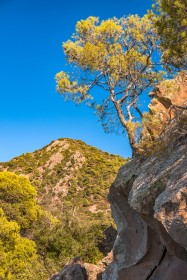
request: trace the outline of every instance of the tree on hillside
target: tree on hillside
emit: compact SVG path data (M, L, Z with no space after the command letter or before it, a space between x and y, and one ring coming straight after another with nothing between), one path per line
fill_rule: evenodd
M161 45L163 53L163 61L169 65L169 66L173 65L175 67L182 69L187 69L187 4L186 0L156 0L156 4L154 6L156 11L154 17L155 24L159 35L160 35Z
M90 17L85 20L79 21L76 26L76 32L71 39L63 44L63 48L68 62L70 66L70 73L64 72L60 72L56 75L57 87L57 91L64 95L66 99L70 99L78 103L84 102L91 107L95 109L102 121L105 131L109 132L114 131L119 128L127 132L132 150L136 153L138 136L137 131L141 125L142 113L141 107L143 98L150 88L162 78L162 72L158 70L156 60L158 60L157 36L153 26L147 15L141 18L137 14L119 19L115 18L101 21L95 17Z
M1 251L0 258L0 280L10 280L23 279L21 280L29 279L33 279L31 269L33 273L36 268L36 264L37 258L36 251L36 247L34 242L26 238L20 236L20 228L17 223L12 221L8 221L1 207L0 210L0 253Z
M38 218L42 209L37 205L36 201L36 197L37 193L34 187L30 183L30 182L27 178L22 176L18 176L10 172L0 172L0 204L8 220L12 220L17 222L22 230L28 230Z

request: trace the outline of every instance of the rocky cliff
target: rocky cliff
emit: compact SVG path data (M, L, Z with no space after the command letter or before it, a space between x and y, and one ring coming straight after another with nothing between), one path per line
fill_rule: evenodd
M187 135L178 133L172 140L171 133L168 132L168 146L155 155L148 158L136 157L120 169L115 181L111 186L108 198L111 204L112 214L118 229L118 235L113 248L114 260L106 270L103 276L103 280L145 280L149 279L154 280L168 280L187 279L187 176Z

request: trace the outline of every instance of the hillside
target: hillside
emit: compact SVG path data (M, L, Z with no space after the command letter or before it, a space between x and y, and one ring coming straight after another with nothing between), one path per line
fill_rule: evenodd
M26 153L7 162L0 164L0 171L9 171L7 172L1 172L3 178L0 182L0 204L7 220L16 222L21 229L20 235L34 241L36 248L37 269L26 274L28 279L47 279L62 267L68 261L75 256L80 256L83 261L90 263L96 263L111 250L115 236L115 232L111 216L109 204L106 199L109 188L115 177L120 166L124 164L127 160L115 155L112 155L87 145L81 141L70 139L58 139L43 148L32 153ZM32 225L23 228L20 222L20 217L23 217L28 223L29 215L25 216L28 207L22 194L20 182L22 181L23 176L29 178L30 182L37 192L37 202L32 201L36 207L41 207L38 216L32 221ZM18 186L12 180L10 171L18 175L23 175L17 178ZM24 276L13 273L13 279L18 279ZM11 204L6 198L9 193L11 197Z
M0 163L0 171L6 171L13 172L19 175L26 175L30 180L33 186L37 189L38 195L38 202L42 207L58 217L67 210L71 210L74 212L82 212L86 215L96 214L100 210L104 210L105 213L109 208L106 198L107 193L110 185L114 179L120 166L125 163L125 159L115 155L112 155L85 144L84 142L78 140L68 139L59 139L42 148L32 153L27 153L13 159L5 163Z

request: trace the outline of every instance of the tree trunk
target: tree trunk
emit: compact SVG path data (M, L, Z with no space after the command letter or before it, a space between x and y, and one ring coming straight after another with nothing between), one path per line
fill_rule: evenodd
M129 133L128 135L130 146L132 150L132 156L134 156L138 154L138 150L136 142L134 137L130 136L129 137ZM126 127L127 132L128 134L128 131Z
M113 98L111 99L113 102L115 107L120 121L122 125L125 129L127 132L129 140L130 146L132 150L132 154L133 156L138 153L136 152L138 151L136 141L134 135L133 136L128 126L128 122L126 121L124 117L123 112L119 103Z

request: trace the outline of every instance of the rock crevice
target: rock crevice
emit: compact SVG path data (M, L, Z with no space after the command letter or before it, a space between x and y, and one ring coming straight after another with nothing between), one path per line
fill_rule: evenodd
M146 279L147 280L151 279L152 276L157 268L162 262L164 259L167 252L167 250L165 247L164 250L160 260L157 266L155 266L153 270L151 272Z

